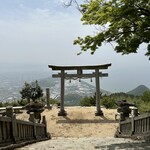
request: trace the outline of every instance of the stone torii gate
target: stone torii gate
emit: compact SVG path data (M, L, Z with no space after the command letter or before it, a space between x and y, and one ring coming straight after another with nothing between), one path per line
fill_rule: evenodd
M66 116L67 114L64 108L64 101L65 83L65 79L70 79L77 78L81 79L82 78L91 78L95 77L96 85L96 110L95 115L98 116L103 116L103 113L100 106L100 82L99 77L107 77L108 75L108 73L105 73L99 72L99 70L108 69L109 66L111 66L111 64L104 64L102 65L83 66L62 66L48 65L48 67L55 71L60 71L60 73L51 75L54 78L61 78L61 89L60 93L61 97L60 106L60 110L58 114L58 116ZM69 74L64 71L72 71L70 70L75 70L78 72L75 74ZM83 73L83 70L93 70L96 72L90 73Z

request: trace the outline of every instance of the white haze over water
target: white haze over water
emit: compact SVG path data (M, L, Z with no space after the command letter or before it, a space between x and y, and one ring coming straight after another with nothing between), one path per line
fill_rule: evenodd
M0 71L11 72L19 71L22 72L26 71L30 72L40 72L46 76L52 73L50 69L48 68L48 64L59 65L90 65L112 63L112 65L109 69L104 71L109 73L109 77L101 79L101 86L102 88L112 92L119 92L123 91L126 92L132 89L141 84L147 85L150 89L150 84L149 80L150 74L150 62L146 56L144 56L146 47L143 44L140 48L139 52L137 54L123 55L115 53L111 45L107 44L99 48L94 55L90 55L90 53L86 52L77 57L77 53L80 51L80 47L73 45L73 40L80 36L84 36L88 34L94 34L93 32L95 28L92 26L83 26L81 20L80 22L81 14L74 8L76 7L64 8L60 0L12 0L0 0Z

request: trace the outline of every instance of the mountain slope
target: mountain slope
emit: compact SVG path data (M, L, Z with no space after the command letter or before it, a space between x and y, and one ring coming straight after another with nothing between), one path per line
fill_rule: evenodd
M141 85L132 90L128 92L127 93L127 94L131 94L137 96L142 96L144 92L150 90L149 88L144 85Z

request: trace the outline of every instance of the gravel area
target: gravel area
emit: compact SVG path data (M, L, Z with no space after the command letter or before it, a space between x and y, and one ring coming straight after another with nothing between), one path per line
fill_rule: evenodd
M66 117L59 116L57 115L59 110L55 107L53 107L52 110L46 110L41 114L46 116L47 124L47 128L52 137L52 139L47 141L39 142L17 149L18 150L73 150L97 150L95 149L104 150L150 150L150 144L143 143L142 141L134 141L130 139L116 138L114 138L114 135L118 126L118 121L115 120L116 109L108 109L102 108L104 115L103 117L97 116L95 116L95 107L67 107L64 109L68 112ZM28 116L24 111L24 113L17 116L20 119L24 120L28 120Z

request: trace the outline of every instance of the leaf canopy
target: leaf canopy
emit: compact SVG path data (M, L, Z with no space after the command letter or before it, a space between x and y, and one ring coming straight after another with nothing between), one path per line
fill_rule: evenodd
M20 92L22 99L28 99L28 101L29 103L31 98L33 101L34 101L39 98L43 96L43 91L41 87L39 86L38 81L33 82L32 84L30 84L26 82L25 83L23 87Z
M81 51L85 51L90 50L92 55L93 53L101 46L103 42L111 43L112 42L116 42L115 51L123 54L136 53L139 47L144 42L147 46L147 50L146 55L150 57L150 0L91 0L81 5L81 11L83 15L81 19L84 25L95 25L99 27L99 28L95 34L96 35L87 35L86 37L82 38L83 37L78 37L74 42L74 44L77 44L81 46Z

